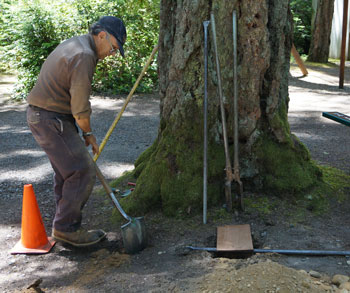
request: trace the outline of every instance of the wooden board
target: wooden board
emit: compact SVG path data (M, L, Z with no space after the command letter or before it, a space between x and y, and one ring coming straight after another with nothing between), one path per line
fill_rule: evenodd
M232 225L217 227L217 251L252 251L253 248L250 225L246 224L244 225Z

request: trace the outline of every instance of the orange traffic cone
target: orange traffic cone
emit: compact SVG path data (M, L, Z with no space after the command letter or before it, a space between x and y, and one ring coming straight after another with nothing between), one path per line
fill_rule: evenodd
M21 240L15 245L11 251L11 254L41 254L48 253L54 245L55 241L50 237L48 239L45 229L40 212L36 199L32 184L25 184L24 187L23 196L22 217Z

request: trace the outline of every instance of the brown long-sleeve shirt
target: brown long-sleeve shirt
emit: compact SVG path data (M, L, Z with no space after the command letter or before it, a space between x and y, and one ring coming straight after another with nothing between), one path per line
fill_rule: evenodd
M48 56L42 67L36 84L27 97L27 102L31 105L39 107L51 111L66 114L71 114L78 119L90 117L91 111L91 106L89 100L91 89L91 85L98 59L95 44L92 35L87 34L80 36L74 37L63 42Z

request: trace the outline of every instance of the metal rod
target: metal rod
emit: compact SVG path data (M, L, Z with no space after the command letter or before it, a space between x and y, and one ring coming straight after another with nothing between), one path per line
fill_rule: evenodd
M350 255L350 251L336 251L308 250L292 250L274 249L254 249L253 252L256 253L276 253L290 255L333 255L337 256Z
M222 87L221 80L221 75L219 59L217 47L216 36L216 31L215 20L213 12L211 12L211 25L213 37L213 41L216 60L217 74L218 80L219 96L221 113L222 121L223 132L226 163L226 174L225 187L226 209L227 211L231 211L232 209L231 183L233 179L232 173L232 169L230 161L230 156L229 152L227 132L225 112Z
M252 253L276 253L288 255L309 255L330 256L348 256L350 255L350 251L336 251L324 250L326 251L320 250L294 250L274 249L253 249ZM218 251L217 248L206 247L202 247L186 246L186 248L193 250L207 251L212 252L235 252L237 253L241 251ZM246 252L250 252L248 251L243 251Z
M237 15L234 9L232 18L233 26L233 48L234 62L233 66L234 88L234 104L233 102L234 109L234 173L233 177L238 185L238 196L237 193L235 199L241 210L244 210L243 203L243 184L240 178L239 155L239 136L238 131L239 133L238 110L238 88L237 65Z
M203 224L207 224L207 168L207 147L208 143L207 132L207 119L208 105L207 86L208 64L208 26L211 21L203 21L204 33L204 110L203 108L204 114L204 135L203 158Z
M237 31L236 22L237 24L236 17L236 11L233 11L233 50L234 56L233 60L234 60L233 68L234 84L234 117L234 168L238 168L239 163L238 158L238 105L237 99L238 95L237 76Z
M208 251L213 252L217 252L217 249L216 248L204 247L199 247L189 246L184 247L192 250Z
M348 9L348 0L344 0L343 15L342 37L341 47L340 66L339 86L340 90L344 88L344 80L345 60L346 41L347 29Z

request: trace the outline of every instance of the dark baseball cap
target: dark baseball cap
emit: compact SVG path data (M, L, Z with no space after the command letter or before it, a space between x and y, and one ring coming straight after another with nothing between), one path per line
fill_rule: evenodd
M119 46L119 50L122 56L124 57L124 51L123 46L126 40L127 35L125 26L122 20L116 17L112 16L104 16L99 19L98 24L99 24L109 33L115 37Z

